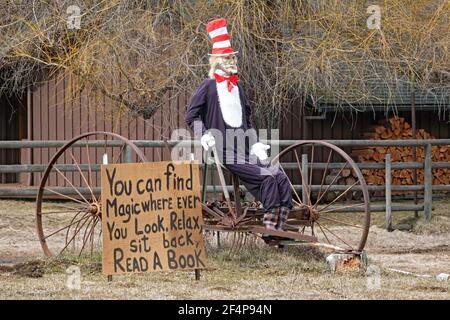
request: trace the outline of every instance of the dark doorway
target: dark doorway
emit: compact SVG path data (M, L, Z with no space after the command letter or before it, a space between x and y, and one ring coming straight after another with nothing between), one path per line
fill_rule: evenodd
M15 140L20 140L27 137L27 118L25 94L19 96L15 95L9 95L5 94L0 97L0 141ZM10 149L0 148L0 165L21 164L21 149ZM0 184L11 183L19 183L19 177L17 173L0 173Z

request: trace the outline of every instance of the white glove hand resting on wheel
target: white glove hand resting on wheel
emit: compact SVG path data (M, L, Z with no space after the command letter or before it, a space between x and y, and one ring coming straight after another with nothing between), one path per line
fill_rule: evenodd
M269 148L270 150L270 146L262 143L261 142L257 142L251 146L250 154L252 155L256 155L257 156L259 160L263 161L267 159L268 158L267 151Z
M206 152L209 148L215 145L215 139L211 132L208 132L201 137L200 141L205 151L206 149Z

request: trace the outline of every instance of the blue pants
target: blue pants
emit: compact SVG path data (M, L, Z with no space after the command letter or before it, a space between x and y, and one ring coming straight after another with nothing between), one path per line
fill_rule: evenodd
M244 164L227 164L226 167L232 172L236 174L247 189L258 201L261 201L265 210L269 210L283 206L285 207L292 208L292 190L287 176L282 171L278 170L275 172L268 167L261 164L242 163Z

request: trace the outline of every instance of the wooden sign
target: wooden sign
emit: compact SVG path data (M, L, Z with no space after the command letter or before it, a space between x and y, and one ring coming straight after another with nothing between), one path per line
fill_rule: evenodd
M154 163L142 163L102 165L101 172L102 219L103 251L103 273L107 275L140 272L163 271L182 269L200 269L206 267L206 257L201 226L202 222L199 174L199 167L197 163L175 162L158 162Z

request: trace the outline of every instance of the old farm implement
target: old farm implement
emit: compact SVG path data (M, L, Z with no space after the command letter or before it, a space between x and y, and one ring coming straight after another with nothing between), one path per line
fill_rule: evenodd
M271 162L288 176L293 193L294 206L289 215L285 231L268 231L262 226L263 209L258 202L245 201L239 179L231 173L216 159L214 166L220 182L217 187L224 195L219 199L204 201L202 207L205 230L223 233L232 233L237 240L232 243L232 251L236 252L241 247L247 235L264 236L268 245L299 244L308 244L327 247L338 252L358 253L362 251L367 239L370 223L369 193L363 175L349 155L335 145L321 141L299 141L282 150ZM100 247L102 210L101 206L99 182L100 178L99 170L102 163L147 162L146 156L133 142L119 135L108 132L91 132L79 136L69 141L55 153L42 176L36 202L37 233L45 255L61 254L70 251L80 255L84 252L92 253ZM207 174L209 165L204 165L203 170L203 196L207 195ZM233 187L229 190L226 183L226 175L230 176Z

